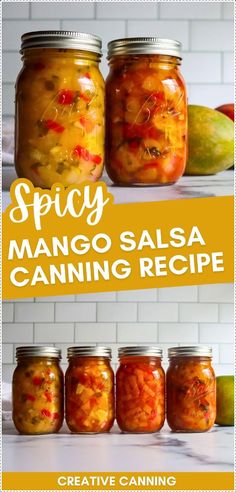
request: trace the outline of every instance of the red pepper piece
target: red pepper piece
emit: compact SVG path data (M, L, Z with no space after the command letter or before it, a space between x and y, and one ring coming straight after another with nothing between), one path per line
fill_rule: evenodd
M36 398L32 395L30 394L26 394L25 396L26 400L34 402Z
M139 146L139 142L136 140L131 140L129 143L129 148L132 150L137 150Z
M42 409L41 412L42 415L46 417L51 417L51 412L47 409Z
M144 165L143 168L144 170L149 169L153 169L151 168L155 169L158 165L159 164L155 161L156 162L152 162Z
M34 382L32 383L36 386L40 386L42 382L42 378L41 378L37 376L35 376L32 381Z
M47 402L52 402L52 394L48 391L46 391L45 390L44 395L46 398Z
M58 103L62 105L68 105L72 103L74 99L74 95L72 91L68 89L64 89L60 91L58 98Z
M60 416L58 412L54 412L52 415L52 418L55 420L59 418Z
M95 155L91 154L88 150L83 147L79 145L77 146L76 146L73 152L75 155L87 161L90 161L94 163L95 164L100 164L102 160L102 159L99 155Z
M84 78L85 77L89 79L91 79L91 75L87 72L84 74Z
M36 62L33 66L34 70L36 71L40 71L44 69L45 67L45 66L42 62L38 61L40 62Z
M87 96L89 95L83 94L81 93L80 95L81 99L82 99L87 103L91 101L91 97Z
M48 128L48 129L56 132L57 133L62 133L64 131L64 127L55 121L50 119L48 120L46 120L45 123L46 128Z
M156 103L160 103L164 101L165 97L164 98L164 93L162 92L155 92L157 93L153 93L151 96L151 99Z

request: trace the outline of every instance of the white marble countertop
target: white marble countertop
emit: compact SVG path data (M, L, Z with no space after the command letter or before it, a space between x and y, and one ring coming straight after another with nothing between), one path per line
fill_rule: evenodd
M218 196L233 195L233 179L234 173L231 169L218 174L209 176L183 176L175 185L160 187L155 186L147 187L120 187L112 185L111 181L104 175L103 180L107 183L109 190L113 195L116 203L154 202L168 200L172 200L184 198L200 198ZM10 202L9 186L12 181L6 174L7 169L3 168L3 197L3 211Z
M233 427L222 427L214 426L212 430L206 433L187 434L183 433L171 433L167 425L157 434L122 434L115 426L111 433L95 435L82 435L70 434L66 427L57 434L34 436L25 436L17 434L11 422L4 422L3 429L3 471L33 471L76 472L131 472L142 471L159 472L195 471L208 472L219 471L226 472L233 471L234 454L233 443Z

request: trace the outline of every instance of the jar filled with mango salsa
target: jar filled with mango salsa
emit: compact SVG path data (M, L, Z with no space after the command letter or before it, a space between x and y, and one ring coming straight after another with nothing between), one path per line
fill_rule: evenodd
M198 346L188 347L176 347L169 349L169 354L170 364L167 373L167 420L170 427L173 431L198 432L208 431L214 424L216 416L216 378L211 364L212 356L212 350L210 347Z
M114 375L110 363L111 355L111 351L108 347L90 346L69 347L68 352L69 365L65 377L66 422L71 431L77 433L95 433L108 432L112 427L114 420Z
M128 38L111 41L108 45L108 56L110 71L106 83L106 166L108 174L112 181L119 185L164 185L173 184L183 175L186 163L187 141L187 101L185 84L179 69L181 58L180 52L181 44L173 40L154 38Z
M54 183L61 183L66 186L80 183L86 180L97 181L103 172L104 148L104 82L99 69L99 63L101 56L101 40L96 36L88 34L66 31L40 31L23 34L22 39L22 45L21 50L23 62L23 66L16 83L16 117L15 140L15 164L18 177L28 178L34 185L49 189Z
M143 433L147 433L159 431L163 426L165 418L165 376L164 371L161 365L162 351L156 347L149 347L141 346L131 347L126 347L120 348L118 352L120 363L116 377L116 416L117 422L121 430L125 432Z
M19 347L16 350L16 356L18 364L13 375L13 421L15 426L19 433L26 434L41 434L54 433L58 432L62 425L64 417L64 383L63 374L59 364L61 353L59 349L53 347L33 346Z

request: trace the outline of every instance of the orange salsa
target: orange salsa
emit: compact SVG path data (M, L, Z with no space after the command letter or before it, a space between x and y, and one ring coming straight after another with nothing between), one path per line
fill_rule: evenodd
M108 358L101 356L79 356L71 356L69 364L65 377L66 399L66 421L69 428L72 432L91 433L108 432L111 428L114 421L114 375Z
M117 422L121 430L127 432L141 432L146 433L151 432L155 432L161 429L164 423L165 415L165 379L164 372L161 366L160 358L147 356L127 356L121 358L119 367L116 377L116 416Z
M13 377L13 421L16 428L21 434L42 434L58 432L62 425L64 417L63 383L63 374L60 368L57 358L49 355L32 355L30 356L25 353L25 355L19 356L17 368L15 369ZM38 347L38 353L42 353L42 347ZM18 349L22 352L23 347ZM37 347L33 347L36 352Z
M165 185L174 183L183 175L186 163L187 140L187 104L185 84L178 67L180 61L178 57L150 54L110 56L110 73L106 82L106 166L108 174L114 183L123 184Z
M202 356L184 357L179 356L172 359L167 374L167 420L171 429L175 431L182 431L201 432L208 431L214 424L216 416L216 384L214 371L211 365L211 358Z

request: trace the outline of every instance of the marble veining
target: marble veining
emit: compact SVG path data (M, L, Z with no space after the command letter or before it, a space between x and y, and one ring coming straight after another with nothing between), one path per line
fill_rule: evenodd
M3 429L3 471L49 471L88 472L119 471L123 472L146 471L174 472L179 471L204 471L208 472L219 471L233 471L234 456L233 443L233 427L215 427L208 433L172 433L166 424L158 434L124 434L115 426L111 433L94 435L71 434L65 426L57 435L24 436L18 435L11 422L4 422Z

